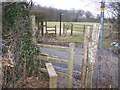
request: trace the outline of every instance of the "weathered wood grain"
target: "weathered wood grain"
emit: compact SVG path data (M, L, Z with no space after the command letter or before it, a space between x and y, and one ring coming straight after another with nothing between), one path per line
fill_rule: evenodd
M53 67L51 63L46 63L46 67L49 75L50 80L49 78L49 87L52 88L57 88L57 78L58 76Z
M75 43L70 43L69 46L70 51L69 54L68 67L68 88L72 88L73 82L73 75L74 65L73 61L74 63L74 59L75 49Z

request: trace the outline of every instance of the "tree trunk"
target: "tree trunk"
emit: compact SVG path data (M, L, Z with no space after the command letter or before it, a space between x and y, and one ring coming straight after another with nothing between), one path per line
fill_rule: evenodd
M89 43L90 31L90 26L86 26L85 29L84 42L84 56L82 64L82 70L81 74L82 72L82 77L80 86L81 88L85 88L86 80L87 72L88 58L88 47Z

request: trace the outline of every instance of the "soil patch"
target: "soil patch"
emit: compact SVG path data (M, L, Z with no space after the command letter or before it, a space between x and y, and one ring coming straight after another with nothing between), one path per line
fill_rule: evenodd
M36 76L28 77L26 81L27 82L21 81L15 86L18 88L48 88L49 86L49 81L48 77L44 74L40 74L42 75L39 75L39 77Z

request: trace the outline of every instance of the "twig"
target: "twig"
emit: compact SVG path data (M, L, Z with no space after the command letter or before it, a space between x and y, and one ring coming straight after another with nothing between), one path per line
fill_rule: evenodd
M26 82L26 52L25 50L24 57L24 73L23 71L24 77L24 82Z

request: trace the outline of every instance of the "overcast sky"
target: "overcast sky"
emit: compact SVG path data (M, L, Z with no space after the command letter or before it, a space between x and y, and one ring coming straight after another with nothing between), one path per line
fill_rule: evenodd
M90 11L95 15L100 14L100 1L102 0L31 0L36 4L40 4L42 6L52 7L60 9L65 9L69 10L74 8L75 9L83 9L85 11ZM108 13L105 12L105 17L108 17Z

